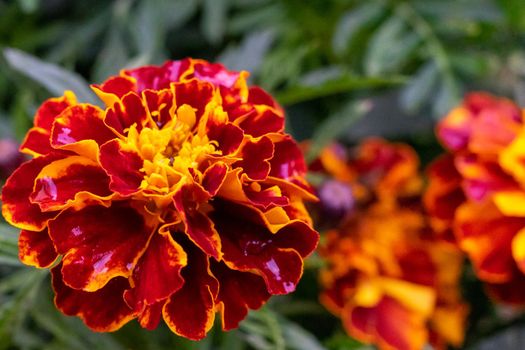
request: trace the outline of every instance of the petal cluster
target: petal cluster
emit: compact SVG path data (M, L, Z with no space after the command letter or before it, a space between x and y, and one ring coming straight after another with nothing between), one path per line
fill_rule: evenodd
M19 240L20 258L24 263L41 268L51 268L56 306L65 314L78 316L94 331L114 331L133 319L138 319L142 327L152 329L163 319L174 333L192 339L202 339L212 326L216 312L220 313L223 329L235 329L250 309L259 308L271 295L292 293L302 275L303 259L315 249L318 239L303 201L316 199L305 179L306 168L302 154L293 139L284 132L284 114L282 109L263 89L247 86L247 72L230 72L221 65L200 60L185 59L124 71L93 88L105 105L105 109L78 102L72 92L45 101L36 113L35 120L20 149L34 158L19 167L7 181L2 193L2 213L10 223L22 229Z
M431 230L422 205L421 195L423 182L418 170L419 162L416 154L408 145L392 143L379 139L367 139L350 153L339 146L332 146L324 150L312 169L350 189L353 196L353 207L343 217L338 226L327 231L319 252L326 263L321 273L321 282L323 289L320 300L329 310L342 319L346 331L352 336L364 342L376 344L380 349L414 350L423 348L429 342L434 344L436 348L446 348L447 344L459 346L463 340L467 308L460 297L459 282L463 258L459 250L453 245L441 239Z
M510 100L493 96L485 93L471 93L465 97L461 105L453 109L437 126L437 136L448 152L435 161L428 170L430 183L425 196L425 203L432 217L432 223L436 229L455 240L461 249L468 254L479 278L486 282L489 293L498 300L511 304L525 304L525 294L521 293L525 285L525 133L522 110Z

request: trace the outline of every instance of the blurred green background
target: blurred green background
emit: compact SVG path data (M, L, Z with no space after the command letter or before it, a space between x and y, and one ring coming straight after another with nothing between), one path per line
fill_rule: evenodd
M486 90L512 98L525 105L525 2L521 0L417 0L409 1L367 0L150 0L88 1L56 0L0 0L0 138L20 141L31 124L34 111L45 98L62 94L63 89L72 89L85 101L94 98L86 84L100 82L121 69L191 56L221 62L230 69L251 71L251 83L260 85L274 95L287 110L287 129L299 140L313 138L310 160L320 148L336 138L351 144L371 134L406 141L414 145L425 162L440 151L432 131L434 123L459 101L466 90ZM22 267L17 259L17 231L0 224L0 349L255 349L340 350L366 348L344 335L339 321L327 313L317 302L316 270L319 264L315 257L310 260L298 291L291 296L274 298L262 311L252 313L237 332L222 333L219 327L204 341L196 343L179 339L163 327L150 333L133 324L114 334L94 334L87 330L78 319L62 317L53 307L46 272ZM522 319L509 319L503 310L496 310L489 305L472 276L466 276L467 296L478 305L471 319L467 348L490 349L492 345L512 349L525 348L525 337L510 327L522 323ZM478 341L503 328L507 332L488 340ZM10 155L0 149L0 162Z

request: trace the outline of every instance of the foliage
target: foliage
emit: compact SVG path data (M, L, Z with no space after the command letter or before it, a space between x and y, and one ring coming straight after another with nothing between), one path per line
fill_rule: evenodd
M98 82L122 68L191 56L220 61L231 69L247 69L252 73L251 80L274 94L287 109L289 130L298 140L313 137L311 160L322 146L337 138L350 142L369 134L403 138L414 144L425 160L438 149L436 141L429 137L433 123L458 101L465 90L484 89L511 96L525 104L525 52L521 46L525 38L525 7L520 0L244 0L146 0L86 1L0 0L0 136L21 139L30 125L36 107L47 97L59 94L66 88L74 90L82 101L94 101L86 82ZM252 313L236 332L222 333L219 326L207 340L197 343L174 337L165 327L150 333L131 325L114 334L92 334L78 320L62 316L51 304L51 293L42 281L49 278L44 272L21 266L17 258L17 232L3 223L0 227L0 349L165 349L320 349L341 350L366 348L343 335L338 321L318 306L314 263L306 273L297 293L288 298L277 298L261 310ZM492 309L472 276L465 274L466 295L482 310L472 315L467 345L475 347L478 340L523 319Z

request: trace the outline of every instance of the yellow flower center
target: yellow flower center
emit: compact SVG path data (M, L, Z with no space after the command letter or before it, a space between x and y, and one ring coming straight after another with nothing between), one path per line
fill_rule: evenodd
M148 194L164 196L171 193L186 182L188 178L203 177L198 165L211 154L220 154L215 141L210 141L203 128L205 124L201 121L195 131L196 118L195 111L188 105L182 105L177 110L172 120L167 123L160 129L155 125L151 127L146 127L138 131L136 125L131 126L128 131L127 142L136 149L144 161L141 171L145 174L141 186Z

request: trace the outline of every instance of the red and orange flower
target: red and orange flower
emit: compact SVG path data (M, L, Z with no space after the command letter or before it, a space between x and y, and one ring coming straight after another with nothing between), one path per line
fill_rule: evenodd
M498 300L511 304L525 304L525 274L525 133L522 110L510 100L496 97L485 93L472 93L466 96L462 104L451 111L440 123L437 128L437 137L449 152L432 164L429 169L430 184L425 196L425 203L433 218L434 225L444 231L453 231L458 244L469 256L479 278L486 282L489 293Z
M337 147L329 147L323 151L318 162L313 167L350 188L354 198L354 205L337 227L327 231L320 253L327 264L321 272L321 283L324 288L320 300L329 310L342 319L344 327L350 335L361 341L376 344L381 349L414 350L423 348L429 341L439 348L446 348L447 344L459 346L463 340L467 308L462 302L459 284L463 258L459 250L453 245L441 239L431 230L422 206L421 197L423 181L418 171L419 162L416 154L408 145L391 143L378 139L368 139L353 152L346 155Z
M259 308L270 296L293 292L303 272L303 259L315 249L318 240L303 202L316 199L304 178L306 168L301 152L291 137L284 132L284 110L260 87L247 87L246 72L229 72L221 65L199 60L169 61L162 66L148 66L125 71L92 88L106 105L105 109L76 101L72 92L47 100L37 111L33 128L27 134L20 150L35 157L20 166L7 181L2 193L3 215L12 224L22 229L19 240L20 258L26 264L51 269L56 306L65 314L78 316L94 331L114 331L136 317L144 328L154 329L162 318L174 333L192 339L202 339L212 326L216 312L220 312L224 330L234 329L250 309Z

